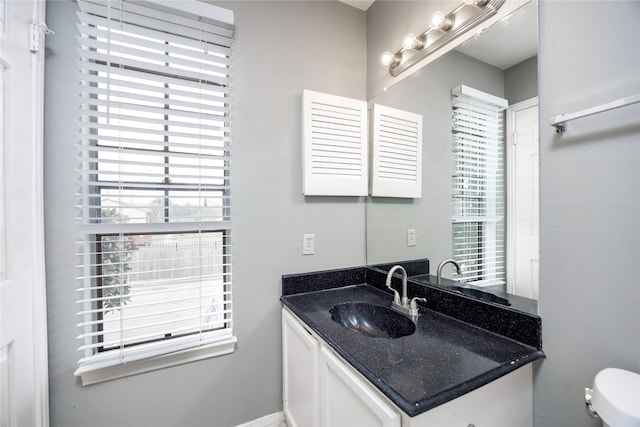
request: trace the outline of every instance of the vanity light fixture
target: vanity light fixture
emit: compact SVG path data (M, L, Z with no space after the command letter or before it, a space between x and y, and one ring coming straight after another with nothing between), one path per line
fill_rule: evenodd
M464 3L467 5L472 5L476 6L481 7L487 4L488 2L488 0L464 0Z
M381 63L389 68L389 72L393 78L457 37L496 14L506 0L464 0L461 4L449 13L435 12L432 18L428 29L419 35L409 33L405 37L402 44L402 48L395 53L384 52L381 58Z

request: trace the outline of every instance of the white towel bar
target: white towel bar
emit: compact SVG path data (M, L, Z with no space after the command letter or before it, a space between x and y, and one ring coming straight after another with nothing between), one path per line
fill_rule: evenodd
M550 125L555 127L557 134L566 131L566 122L598 113L622 107L640 102L640 94L628 97L627 97L604 104L569 114L564 113L550 118Z

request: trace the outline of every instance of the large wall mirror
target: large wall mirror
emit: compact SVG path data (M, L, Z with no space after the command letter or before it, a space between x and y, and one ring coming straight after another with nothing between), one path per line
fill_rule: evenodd
M455 86L464 85L507 100L510 108L505 111L504 150L505 209L504 218L506 280L502 284L487 287L487 293L512 295L532 303L522 310L537 312L537 258L538 185L537 40L537 3L533 0L473 38L420 69L369 101L370 105L380 104L423 115L423 131L422 198L413 199L368 197L366 209L367 233L367 264L372 265L425 258L430 260L430 274L435 275L439 262L452 257L452 102L451 89ZM408 230L415 230L415 245L408 245ZM448 266L443 271L443 277L453 278L453 270Z

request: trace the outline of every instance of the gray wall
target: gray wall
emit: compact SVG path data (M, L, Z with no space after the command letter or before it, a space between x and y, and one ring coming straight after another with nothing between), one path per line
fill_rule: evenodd
M508 100L510 105L538 96L538 58L535 56L504 70L504 76L505 96Z
M75 212L75 123L77 102L75 78L75 4L68 1L48 1L47 23L57 34L47 38L45 144L45 188L51 426L232 426L282 410L281 387L280 279L282 274L359 265L365 262L363 198L303 197L301 182L301 95L303 88L365 100L365 13L344 4L324 1L240 2L219 3L236 12L236 33L233 58L234 77L233 132L234 179L233 190L234 229L233 234L234 330L239 342L234 354L85 387L73 376L79 354L76 325ZM316 256L301 256L302 233L316 233Z
M432 260L431 269L434 274L438 262L452 256L451 234L451 88L461 83L500 97L504 97L504 76L503 71L453 50L411 76L401 81L382 94L370 100L370 104L376 103L421 114L423 118L423 163L422 198L410 199L369 197L367 203L367 263L373 264L428 257ZM417 246L407 247L407 228L416 228Z
M543 329L543 345L547 358L536 367L534 389L535 426L599 426L584 413L583 388L590 385L596 373L606 367L618 367L640 372L640 110L637 105L570 122L567 133L558 137L547 123L548 118L564 112L570 113L640 92L640 1L554 1L548 0L540 3L540 222L540 307ZM610 23L605 31L598 31L604 21Z

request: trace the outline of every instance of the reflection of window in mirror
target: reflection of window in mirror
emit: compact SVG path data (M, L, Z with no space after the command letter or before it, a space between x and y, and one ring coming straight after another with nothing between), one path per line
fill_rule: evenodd
M461 281L478 286L504 291L506 282L505 261L505 187L504 183L505 171L504 153L505 147L504 111L507 106L507 100L461 85L453 89L452 105L453 109L452 128L452 242L453 258L465 267L457 277Z

